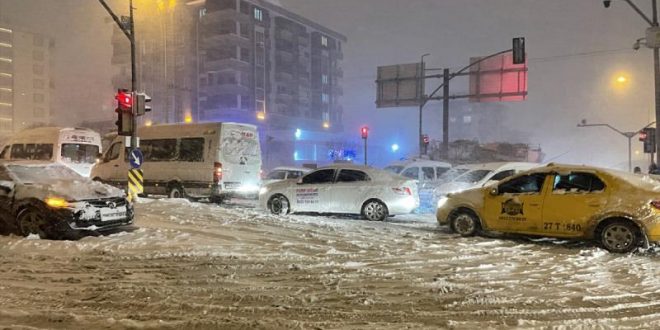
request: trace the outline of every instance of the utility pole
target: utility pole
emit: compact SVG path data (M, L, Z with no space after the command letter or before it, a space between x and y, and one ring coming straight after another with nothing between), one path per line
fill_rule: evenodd
M128 39L130 43L131 61L131 92L135 95L137 92L136 49L135 38L135 32L133 0L129 0L129 13L128 22L125 22L125 17L119 18L106 3L105 0L98 0ZM137 117L135 111L133 111L132 122L133 120L133 127L131 137L131 148L137 148Z
M418 82L419 86L418 87L420 91L420 99L421 97L419 108L419 129L418 136L419 154L420 158L424 154L423 147L424 147L423 142L423 109L427 101L424 88L425 84L425 73L426 71L425 66L424 57L431 55L427 53L421 56L420 65L420 77Z
M654 69L655 85L655 108L656 122L660 122L660 45L659 40L648 40L649 36L653 37L660 31L659 27L660 27L658 16L657 0L652 0L652 18L650 18L631 0L621 0L625 2L651 26L646 31L647 38L646 43L648 48L653 48ZM660 165L660 144L656 144L656 158L655 163ZM612 0L604 0L603 3L606 8L610 8ZM660 125L656 125L656 137L660 137Z

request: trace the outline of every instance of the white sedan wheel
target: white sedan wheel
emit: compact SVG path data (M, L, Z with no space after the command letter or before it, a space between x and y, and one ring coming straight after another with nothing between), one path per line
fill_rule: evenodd
M374 221L383 221L388 215L388 211L386 206L382 203L378 201L373 200L365 204L362 211L363 215L367 220Z
M276 195L270 198L268 205L270 210L272 214L279 215L285 215L289 213L289 202L287 198L285 196L281 195Z

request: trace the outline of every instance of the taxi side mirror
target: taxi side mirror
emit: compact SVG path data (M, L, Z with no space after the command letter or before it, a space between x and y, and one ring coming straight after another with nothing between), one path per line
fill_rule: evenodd
M494 187L490 189L489 192L491 196L496 196L500 193L499 192L497 187Z

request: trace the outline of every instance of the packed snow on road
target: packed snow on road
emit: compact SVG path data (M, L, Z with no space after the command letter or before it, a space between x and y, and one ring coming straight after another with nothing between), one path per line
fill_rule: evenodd
M514 326L521 328L573 327L660 328L660 259L657 249L628 255L611 254L592 244L556 240L507 237L462 238L437 225L433 215L413 215L391 218L384 222L371 222L349 217L330 217L305 215L273 216L245 205L221 206L177 200L141 199L136 206L136 229L77 241L49 241L32 237L0 236L0 327L89 329L112 328L256 328L383 329L452 327L465 328Z

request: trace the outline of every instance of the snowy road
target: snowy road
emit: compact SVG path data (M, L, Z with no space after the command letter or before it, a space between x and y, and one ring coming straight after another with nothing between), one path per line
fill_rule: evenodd
M567 327L660 328L660 253L613 255L592 245L545 240L486 238L461 238L437 227L432 216L409 216L378 223L354 219L305 216L274 217L253 209L239 206L227 207L176 200L143 200L137 207L137 230L100 237L88 237L76 242L35 240L15 237L0 236L0 327L14 326L73 329L132 328L257 328L384 329L453 327L464 328L513 326L521 328Z

